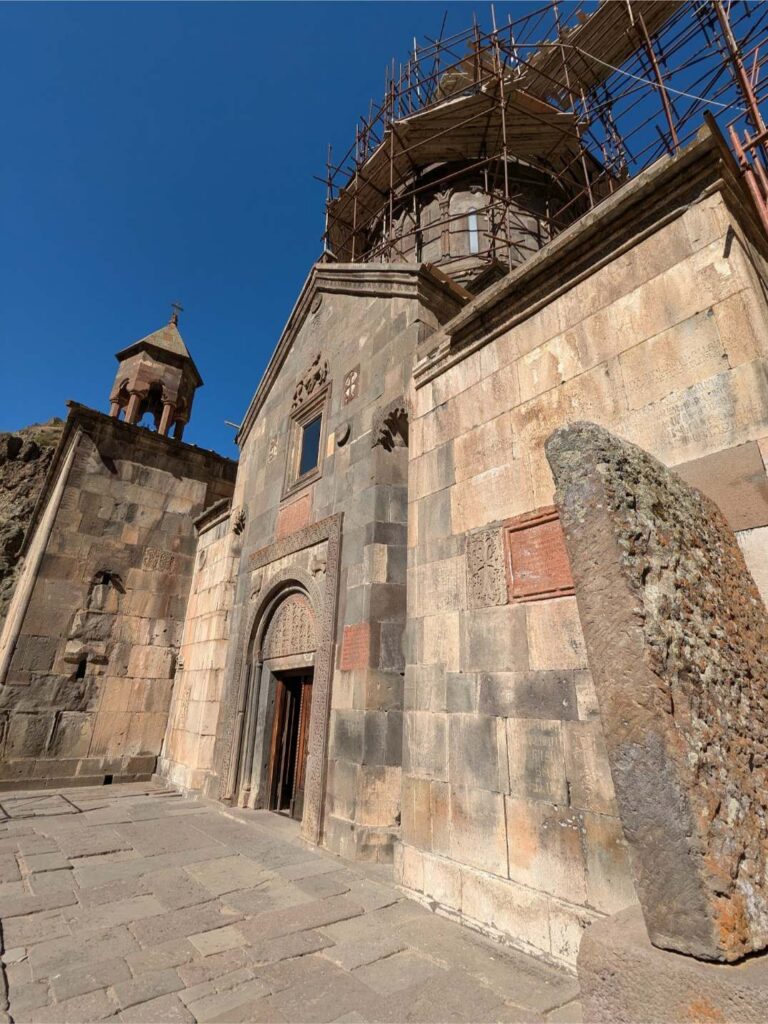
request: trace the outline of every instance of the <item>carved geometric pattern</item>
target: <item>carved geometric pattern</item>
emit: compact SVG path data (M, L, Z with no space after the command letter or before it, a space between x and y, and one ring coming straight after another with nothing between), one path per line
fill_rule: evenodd
M479 608L503 605L507 603L507 586L504 562L503 544L500 529L480 531L469 536L467 542L467 575L469 604L470 608Z
M294 410L321 388L327 382L329 371L327 360L322 360L322 356L319 352L301 379L297 384L293 394L292 409Z
M166 550L152 547L147 547L144 552L142 563L142 569L165 572L172 572L175 567L175 558L174 553Z
M345 375L343 385L343 403L347 404L356 398L358 394L360 371L359 365L352 369Z
M316 545L327 539L336 516L329 516L311 525L272 544L252 552L249 557L249 570L255 570L302 550Z
M264 660L312 652L316 647L316 633L314 616L307 598L299 594L292 594L279 604L270 621L262 647L262 656Z
M548 506L507 521L504 525L504 542L505 546L509 597L511 602L532 601L574 594L574 586L563 532L555 506Z

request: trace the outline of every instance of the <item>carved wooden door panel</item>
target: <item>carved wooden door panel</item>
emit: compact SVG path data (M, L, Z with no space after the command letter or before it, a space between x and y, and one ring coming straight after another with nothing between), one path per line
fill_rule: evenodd
M270 763L270 809L301 819L303 810L312 686L312 676L310 672L299 676L278 677L273 724Z
M300 702L297 743L296 750L296 762L293 799L291 805L291 816L296 819L301 820L303 813L309 734L309 725L311 709L312 687L312 675L302 677L300 681Z

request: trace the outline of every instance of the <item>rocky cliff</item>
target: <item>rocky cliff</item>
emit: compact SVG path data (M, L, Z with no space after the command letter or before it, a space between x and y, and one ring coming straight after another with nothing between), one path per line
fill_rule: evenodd
M46 423L33 425L14 433L0 433L0 625L5 616L18 572L19 556L26 530L64 426L62 419L54 418Z

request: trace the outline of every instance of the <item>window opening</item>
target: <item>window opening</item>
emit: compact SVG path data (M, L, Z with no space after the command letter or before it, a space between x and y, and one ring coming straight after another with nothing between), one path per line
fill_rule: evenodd
M474 208L470 208L468 216L469 238L469 250L471 254L477 254L479 251L479 234L477 213Z
M318 416L302 427L301 450L299 464L299 478L317 467L319 459L319 452L322 416Z

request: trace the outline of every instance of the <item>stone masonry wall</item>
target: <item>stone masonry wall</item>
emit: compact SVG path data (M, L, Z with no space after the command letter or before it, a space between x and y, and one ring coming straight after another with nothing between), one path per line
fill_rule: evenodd
M558 524L547 519L555 491L543 448L547 435L567 421L588 418L643 446L670 466L698 463L699 486L727 495L739 481L754 507L740 527L742 547L757 579L765 572L765 440L768 435L768 322L757 260L718 191L678 212L510 329L428 379L417 377L411 433L409 488L408 633L404 720L402 842L396 870L402 884L450 913L560 961L574 963L583 927L598 915L612 913L635 900L593 688Z
M281 548L312 524L340 512L343 516L328 746L324 844L351 856L391 857L393 839L398 830L402 729L403 633L405 622L405 583L407 448L374 444L383 412L404 399L421 330L438 322L417 299L415 284L421 270L360 266L342 293L318 287L282 366L243 444L235 501L248 511L233 621L233 641L228 672L243 663L254 586L267 587L273 561L281 557ZM286 462L290 455L292 406L298 382L303 380L319 354L327 394L320 476L309 485L284 497ZM225 763L237 742L223 735L221 757ZM411 295L396 294L406 276ZM323 270L333 288L333 272L346 272L333 267ZM318 564L312 570L319 581L325 569ZM258 558L255 574L251 558Z
M379 406L404 394L417 339L416 302L402 298L324 294L318 309L309 315L244 447L242 458L242 502L248 509L239 601L250 592L249 554L334 513L344 512L335 664L331 688L325 844L339 850L350 843L371 846L370 855L376 857L379 833L390 840L399 809L402 720L402 636L405 614L405 530L407 461L403 450L389 452L371 445L372 422ZM328 362L330 390L320 479L282 503L293 391L317 352ZM348 439L338 444L349 424ZM273 565L262 574L266 582ZM365 827L356 838L356 825ZM249 639L239 634L238 644Z
M212 771L215 739L223 685L230 621L238 559L237 538L232 529L230 511L228 506L211 522L200 527L195 563L178 659L168 727L157 772L172 783L186 790L201 790L207 773Z
M0 779L5 786L23 782L100 781L106 777L150 777L164 736L195 553L193 520L209 504L231 493L235 465L229 460L169 440L78 406L70 414L68 437L76 447L60 498L34 579L22 580L28 601L18 612L21 627L15 637L5 637L13 651L7 675L0 689Z

